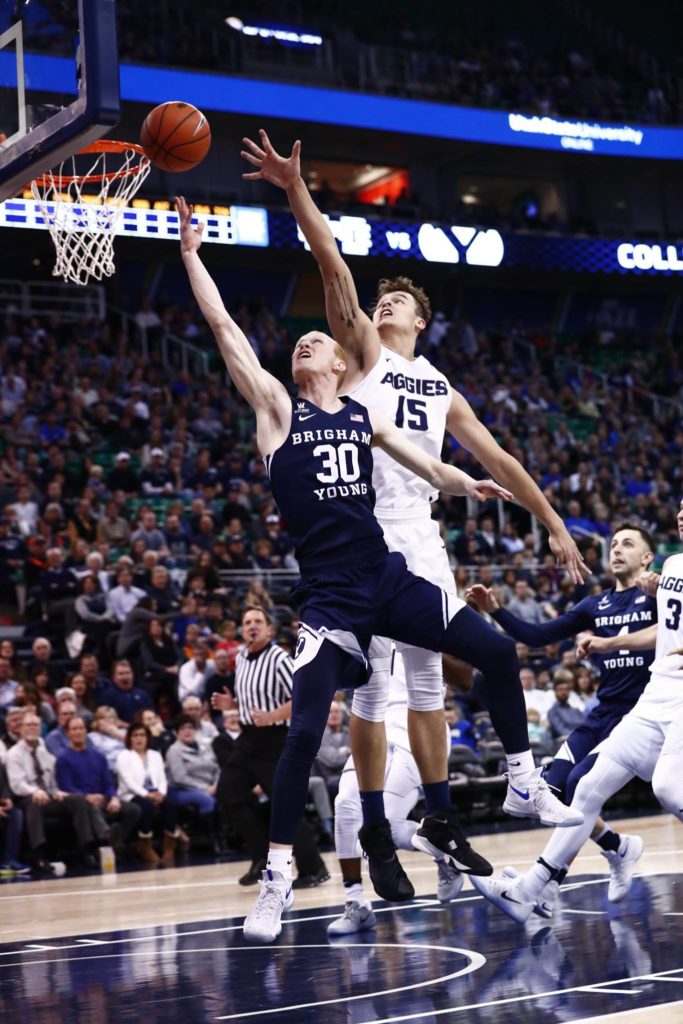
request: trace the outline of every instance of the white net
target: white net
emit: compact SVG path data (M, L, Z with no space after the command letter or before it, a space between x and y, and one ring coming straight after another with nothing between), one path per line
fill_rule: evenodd
M131 145L120 150L86 151L72 156L31 183L33 194L40 207L54 245L57 258L52 274L80 285L114 275L115 270L113 249L116 232L125 208L150 172L150 162L138 148Z

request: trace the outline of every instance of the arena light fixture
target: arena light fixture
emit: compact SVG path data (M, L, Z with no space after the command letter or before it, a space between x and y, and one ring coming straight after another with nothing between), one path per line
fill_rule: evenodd
M285 45L305 47L322 45L323 39L319 34L300 30L291 26L273 23L260 25L244 23L239 17L229 16L224 19L227 26L249 37L258 37L266 40L273 39Z

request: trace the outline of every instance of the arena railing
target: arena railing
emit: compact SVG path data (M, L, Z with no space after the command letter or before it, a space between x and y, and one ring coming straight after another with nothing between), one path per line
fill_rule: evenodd
M100 285L77 286L62 282L44 281L27 282L15 279L4 279L0 280L0 306L4 309L5 315L38 316L57 314L63 322L79 321L82 317L94 317L102 321L106 316L106 302L105 289Z

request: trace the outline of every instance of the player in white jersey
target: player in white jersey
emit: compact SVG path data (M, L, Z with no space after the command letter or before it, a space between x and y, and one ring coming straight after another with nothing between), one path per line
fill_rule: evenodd
M273 148L264 130L260 132L260 145L246 138L242 156L257 169L243 177L266 180L286 190L290 206L319 266L324 284L327 317L334 339L344 348L347 370L344 392L383 411L421 447L439 454L445 428L548 529L551 549L577 583L589 574L573 539L536 484L517 460L501 449L489 431L479 422L466 400L423 358L415 359L416 340L431 316L428 297L407 278L381 282L372 320L360 307L355 285L326 221L314 203L300 174L300 142L296 142L289 157L283 159ZM408 727L411 747L420 771L428 813L415 840L418 847L433 855L453 849L453 839L465 842L451 807L445 753L441 739L443 728L443 682L440 656L417 648L403 650L408 686ZM447 590L450 618L465 605L458 599L437 524L431 520L430 502L437 496L412 477L378 460L373 482L376 498L375 514L383 527L388 547L405 555L408 568ZM504 807L512 815L536 817L546 824L567 825L573 818L551 793L535 767L529 744L521 693L500 692L494 681L485 680L486 698L494 726L506 750L510 781ZM377 638L371 650L373 673L369 684L355 691L350 728L354 750L364 751L356 762L365 823L388 831L387 819L378 819L386 753L384 719L388 686L389 642Z
M513 919L522 922L528 919L547 884L574 858L589 835L605 801L635 776L651 782L654 794L665 809L683 822L683 602L683 552L667 558L656 586L658 624L637 632L608 638L591 637L582 642L580 653L651 649L656 636L654 660L649 681L635 706L596 748L598 757L592 769L578 784L572 803L584 816L583 824L554 832L537 863L524 874L514 878L494 876L473 882L479 890ZM608 898L615 903L627 895L640 850L630 851L628 837L623 837L619 849L604 854L610 862L611 874ZM683 499L677 517L679 537L683 542ZM646 574L644 588L649 592L653 574Z
M419 770L411 751L408 733L408 695L402 657L393 644L385 724L387 751L384 784L385 809L396 849L413 850L412 839L418 829L418 823L407 818L420 796L421 783ZM353 758L349 757L344 767L335 804L335 846L345 886L345 907L343 915L331 922L327 929L329 936L346 935L375 928L376 921L371 902L366 899L361 878L361 856L357 835L362 824L361 798ZM465 878L445 857L437 860L437 896L440 902L449 902L460 892ZM471 684L472 670L462 663L449 659L450 681L455 682L458 688L467 689ZM450 731L444 722L444 740L446 751L450 751Z

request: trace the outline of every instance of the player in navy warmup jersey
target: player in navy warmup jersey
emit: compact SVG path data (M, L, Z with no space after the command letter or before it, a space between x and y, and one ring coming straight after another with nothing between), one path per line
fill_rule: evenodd
M192 209L179 197L182 255L195 297L215 336L232 380L256 413L256 440L268 466L275 498L295 539L302 580L299 590L301 629L296 649L291 725L273 784L269 858L259 899L245 921L244 934L251 941L271 941L281 932L281 913L292 904L291 871L293 834L304 810L311 766L320 745L332 695L342 685L365 683L368 677L368 647L374 633L455 656L480 669L484 677L492 721L507 750L523 750L527 744L525 709L513 641L501 636L468 607L452 607L448 593L409 572L402 554L388 552L383 533L373 514L372 447L376 445L438 489L480 500L489 497L512 498L509 492L491 480L477 482L462 471L443 464L409 442L389 419L351 400L336 396L346 368L343 351L333 339L316 331L303 336L295 346L291 366L300 397L291 400L283 384L262 369L248 341L224 308L219 292L199 258L202 228L191 227ZM358 837L367 855L371 879L380 896L396 900L410 899L415 893L397 858L388 822L384 819L363 827ZM430 852L445 853L459 871L490 873L490 865L477 855L446 811L429 833ZM541 780L533 779L548 820L568 826L582 819L561 806ZM381 793L365 794L382 807Z
M579 654L649 651L655 643L655 655L646 687L634 706L598 746L596 759L589 772L579 780L572 802L585 813L582 825L553 833L535 864L522 875L474 879L475 885L488 899L516 921L522 923L528 919L548 885L554 884L563 867L574 858L587 838L605 801L635 776L651 782L654 794L666 811L683 821L682 790L683 750L683 552L667 557L660 575L646 572L638 579L639 588L657 601L657 622L635 631L613 636L589 636L581 639L578 648ZM628 894L638 857L630 854L631 837L623 837L618 848L602 852L610 864L609 901L618 902ZM681 499L677 519L678 537L683 543L683 503Z
M473 599L481 610L490 614L513 638L534 648L569 638L589 629L596 637L614 637L638 631L657 622L657 602L635 585L654 557L652 538L642 527L626 524L614 532L610 547L610 566L616 581L615 587L585 598L568 612L542 624L527 623L499 605L491 590L477 584L467 590L467 597ZM622 650L597 654L600 665L600 681L597 693L598 702L578 728L574 730L563 744L545 775L548 786L570 805L579 779L590 770L597 756L592 751L636 704L648 682L654 654L654 643L652 650ZM600 817L590 835L604 851L617 850L621 839ZM557 888L567 874L563 869L540 905L542 916L550 916ZM629 848L631 856L637 859L642 849L640 837L632 836Z

